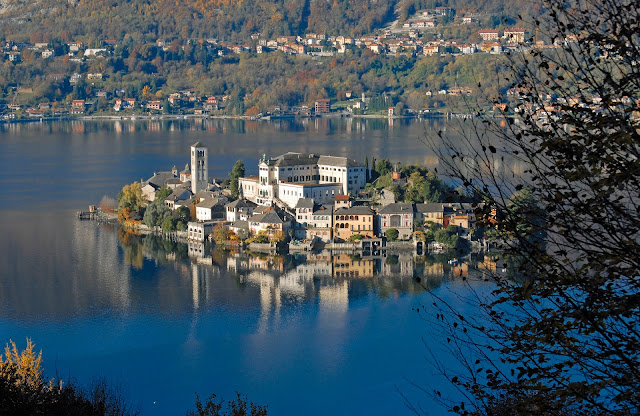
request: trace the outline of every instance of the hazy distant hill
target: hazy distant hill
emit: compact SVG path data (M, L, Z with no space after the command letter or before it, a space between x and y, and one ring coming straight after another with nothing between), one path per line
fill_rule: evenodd
M449 6L457 9L459 13L490 13L498 17L504 14L514 17L532 3L524 0L454 0L436 1L414 0L175 0L0 0L0 36L16 41L46 41L50 38L67 40L82 37L86 40L122 39L126 33L136 40L148 40L182 38L217 38L222 40L243 42L249 39L250 34L258 32L268 39L278 35L296 35L310 32L331 34L356 35L365 34L395 19L399 11L414 10L430 7Z

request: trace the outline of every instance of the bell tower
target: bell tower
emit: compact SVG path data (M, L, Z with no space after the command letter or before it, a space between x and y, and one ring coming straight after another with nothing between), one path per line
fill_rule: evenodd
M208 182L208 148L200 142L197 142L191 146L191 190L194 194L207 188Z

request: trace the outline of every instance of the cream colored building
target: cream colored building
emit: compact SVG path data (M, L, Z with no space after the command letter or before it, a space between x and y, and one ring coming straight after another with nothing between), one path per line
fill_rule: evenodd
M240 178L239 186L245 198L262 205L271 205L276 198L284 202L294 208L299 198L312 198L319 204L332 202L335 196L358 192L366 186L366 177L365 166L361 163L344 157L326 156L290 152L277 157L268 159L264 157L259 163L259 176Z

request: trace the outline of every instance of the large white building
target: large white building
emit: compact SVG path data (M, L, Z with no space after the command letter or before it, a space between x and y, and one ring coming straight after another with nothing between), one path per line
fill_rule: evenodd
M268 159L264 157L259 163L259 176L240 178L239 186L245 198L262 205L268 205L273 203L274 199L279 199L291 207L295 207L299 198L311 198L319 204L331 203L336 195L344 195L358 192L366 186L366 173L364 164L344 157L328 156L290 152L280 156Z

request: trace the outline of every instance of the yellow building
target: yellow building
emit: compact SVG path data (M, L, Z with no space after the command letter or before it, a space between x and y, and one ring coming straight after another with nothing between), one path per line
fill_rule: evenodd
M345 240L349 239L353 235L359 234L365 237L372 238L376 236L374 220L375 213L368 207L361 206L340 208L334 211L333 218L334 238Z

